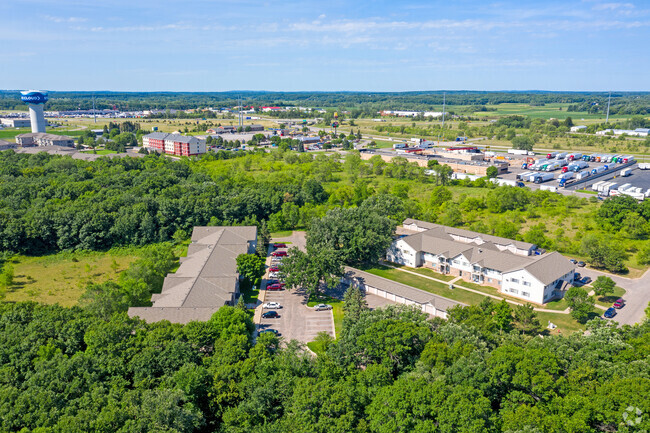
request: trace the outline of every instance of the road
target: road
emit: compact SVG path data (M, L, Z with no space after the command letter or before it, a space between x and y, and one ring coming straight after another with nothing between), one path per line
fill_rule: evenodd
M614 319L621 324L633 325L634 323L638 323L644 320L645 316L645 309L650 301L650 270L646 271L642 277L636 279L632 279L614 275L583 267L580 271L583 276L588 276L595 280L599 275L607 276L613 279L617 285L625 289L626 293L623 297L627 304L621 309L617 310L617 314Z

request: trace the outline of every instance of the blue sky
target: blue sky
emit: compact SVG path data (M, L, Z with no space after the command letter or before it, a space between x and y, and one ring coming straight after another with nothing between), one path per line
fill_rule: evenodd
M299 91L311 90L407 91L412 90L650 90L650 0L615 1L601 0L496 1L334 1L150 0L20 0L0 2L0 89L39 88L53 90L194 91L257 90Z

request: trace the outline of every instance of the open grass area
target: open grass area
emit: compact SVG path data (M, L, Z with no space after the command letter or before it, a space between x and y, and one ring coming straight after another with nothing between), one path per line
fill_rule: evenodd
M258 299L260 293L259 286L252 285L245 280L240 285L241 292L244 297L244 302L247 304L253 304L257 303Z
M279 231L270 233L272 239L288 237L292 235L293 231L291 230L287 230L283 231Z
M115 154L119 152L117 152L112 150L102 149L101 150L97 150L95 151L91 150L87 151L83 151L80 153L86 153L102 155Z
M435 294L470 305L480 303L485 297L475 293L460 289L449 289L448 284L438 282L422 277L404 272L398 269L393 269L382 266L377 266L372 268L364 269L363 270L372 274L404 284Z
M586 327L576 321L568 314L560 314L544 312L536 312L542 327L547 328L549 320L558 327L553 330L547 330L552 334L567 334L578 331L584 331Z
M596 304L607 308L611 307L616 300L620 298L624 298L626 291L622 287L616 286L612 295L607 296L603 297L598 296L594 296L595 302Z
M577 190L575 191L578 192L589 194L597 195L598 193L597 191L582 189Z
M445 281L450 281L457 277L439 273L427 268L412 268L402 265L394 263L390 263L390 266L397 268L403 268L416 273L430 277L439 279Z
M67 307L76 305L88 282L101 282L117 279L120 273L139 257L139 249L135 248L116 249L105 252L64 252L52 255L36 257L16 256L9 261L13 265L15 274L14 283L6 292L5 302L35 301L50 304L59 304Z

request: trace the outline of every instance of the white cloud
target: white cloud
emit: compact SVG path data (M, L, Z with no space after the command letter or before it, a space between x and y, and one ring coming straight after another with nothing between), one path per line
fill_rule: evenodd
M43 18L49 21L51 21L57 23L73 23L86 22L87 20L86 18L80 17L73 17L75 16L67 17L60 17L54 16L47 15L43 16Z

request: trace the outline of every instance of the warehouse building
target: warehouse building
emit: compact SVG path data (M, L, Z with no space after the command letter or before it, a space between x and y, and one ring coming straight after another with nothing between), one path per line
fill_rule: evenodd
M257 230L256 226L220 227L194 227L192 241L188 248L187 257L181 258L181 264L176 272L167 276L164 281L161 293L152 295L152 307L131 307L128 311L129 317L138 317L150 323L165 320L175 323L187 323L191 321L207 321L220 308L225 305L235 305L238 298L240 277L237 271L236 258L241 254L251 254L255 252L257 241Z
M29 118L2 118L4 119L0 119L0 124L7 127L12 127L16 128L29 127L31 126L31 122Z
M504 294L542 305L554 299L563 297L565 291L574 280L575 266L567 258L556 252L541 255L534 244L484 234L411 219L406 219L398 230L399 238L395 240L385 255L389 261L415 268L426 267L440 273L460 277L466 281L494 287Z
M72 137L39 132L31 133L20 134L16 136L16 143L22 146L51 146L74 147L75 143Z

